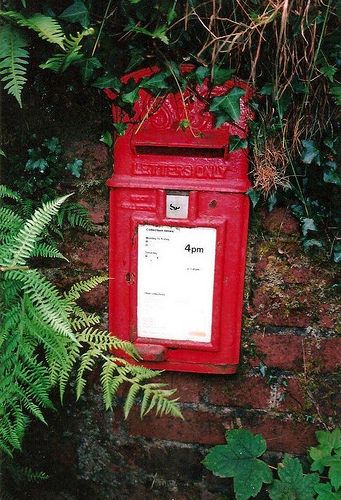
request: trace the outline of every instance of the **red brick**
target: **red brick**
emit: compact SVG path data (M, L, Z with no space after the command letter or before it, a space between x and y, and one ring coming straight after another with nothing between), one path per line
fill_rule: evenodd
M181 403L182 402L199 403L203 395L204 387L204 383L207 378L205 375L182 373L167 372L163 373L159 380L155 380L169 385L169 388L177 389L177 392L175 393L175 397L179 397Z
M167 417L160 418L150 414L141 421L136 413L127 419L127 427L130 435L141 436L151 439L203 444L208 445L221 444L225 443L225 431L233 428L240 427L248 429L255 433L263 435L267 442L268 451L277 451L301 454L305 453L308 447L314 444L316 427L312 425L280 417L270 417L264 414L260 415L251 413L247 413L237 418L233 418L229 416L215 414L205 411L184 410L185 421Z
M291 235L299 233L299 224L297 220L291 215L289 208L281 207L279 208L275 208L272 212L268 213L265 210L261 212L262 219L264 228L270 233Z
M248 424L246 420L241 424L254 433L261 434L265 439L267 443L267 449L270 451L284 452L296 454L305 454L308 448L316 443L315 432L318 429L313 425L286 419L274 418L263 415L261 416L253 417Z
M209 401L213 404L234 407L255 408L264 409L269 407L270 395L270 388L266 383L265 379L258 376L250 376L246 377L233 377L229 378L225 377L215 377L210 380L209 387Z
M81 304L85 309L90 308L96 311L104 310L107 306L108 298L108 288L106 282L97 286L92 290L83 294L81 298Z
M184 442L188 443L211 444L216 444L224 442L224 431L223 420L221 416L207 411L195 411L187 409L183 410L184 421L177 418L169 417L158 417L153 414L148 414L142 421L136 411L132 412L127 421L127 427L130 435L141 436L148 438ZM227 419L223 419L227 426Z
M97 199L95 204L87 202L88 201L82 200L80 202L81 206L82 205L89 211L89 215L94 224L102 224L104 223L106 218L106 214L108 210L108 203L105 199L105 201L98 200Z
M67 238L64 245L63 252L69 260L73 268L82 268L100 271L107 269L108 251L108 243L107 239L97 235L83 235L81 236L77 235L77 240L71 241Z
M341 363L341 338L329 337L331 338L315 338L303 337L290 334L257 334L253 336L258 349L266 355L264 361L267 366L288 370L303 371L304 367L312 363L318 366L321 371L332 371L338 368ZM253 366L259 365L259 360L254 360Z
M301 411L305 406L305 393L303 385L301 380L297 378L292 377L287 379L287 386L280 388L282 398L276 408L277 411L284 411L297 412Z

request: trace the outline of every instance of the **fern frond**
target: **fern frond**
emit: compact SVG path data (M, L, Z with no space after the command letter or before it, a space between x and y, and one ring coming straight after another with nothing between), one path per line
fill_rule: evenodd
M70 290L64 293L64 296L67 302L73 302L79 299L82 294L88 292L92 290L99 285L108 280L108 276L94 276L86 280L83 280L71 286Z
M27 221L19 232L13 243L12 255L8 260L8 266L23 265L30 256L36 244L37 239L50 222L53 217L57 214L59 208L62 204L70 195L66 195L53 201L47 202L40 208L36 209L31 218Z
M128 416L135 401L135 399L137 395L141 388L141 387L138 383L133 383L130 388L126 397L125 403L124 406L124 416L126 420Z
M100 377L102 387L103 395L103 399L105 406L106 410L112 409L113 398L117 391L119 385L125 380L122 377L122 382L116 385L113 385L114 374L116 371L116 366L109 357L103 364Z
M59 258L68 261L68 259L56 248L51 245L47 244L48 243L37 242L31 253L31 257L57 258Z
M59 23L52 17L38 13L27 19L21 16L16 19L18 24L33 30L37 33L39 37L47 41L52 44L58 44L64 51L64 43L65 35Z
M40 68L45 69L49 69L55 72L64 72L69 66L83 58L83 54L81 52L82 47L81 43L82 39L86 36L92 35L95 31L91 28L89 28L80 33L75 36L71 35L69 38L65 38L64 43L65 53L60 53L48 59L45 63L40 65Z
M57 224L61 227L66 223L75 228L79 227L89 232L93 232L94 228L94 224L89 216L89 212L85 207L78 203L68 203L61 207L58 213L56 218Z
M81 358L80 366L78 367L76 381L76 398L79 399L86 384L86 381L84 377L84 372L89 371L94 367L97 357L101 354L101 350L94 346L83 354Z
M10 279L22 282L22 289L29 294L32 303L40 314L43 321L52 327L59 333L68 337L77 342L77 341L72 331L67 317L65 311L65 304L56 287L51 283L41 274L37 270L32 269L25 271L14 270L4 272L5 279Z
M28 44L24 35L17 29L9 25L5 25L0 27L0 69L1 81L5 83L4 89L7 90L8 94L13 95L17 100L21 108L22 106L21 96L23 87L27 79L26 76L29 53L26 49Z
M21 217L17 214L10 208L5 206L0 206L0 232L4 231L12 233L18 232L18 230L22 227L23 221ZM0 238L4 235L0 234Z
M10 198L16 201L19 201L20 199L20 198L19 194L15 192L6 186L2 184L0 184L0 199L3 198ZM1 53L1 44L0 46L0 55Z

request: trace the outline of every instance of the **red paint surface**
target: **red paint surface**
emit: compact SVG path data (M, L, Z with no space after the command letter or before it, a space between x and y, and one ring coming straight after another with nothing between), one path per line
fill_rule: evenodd
M197 96L186 90L183 96L177 93L158 98L144 90L140 90L138 100L133 107L133 116L128 116L113 104L113 116L115 121L122 121L128 125L125 135L117 139L114 150L114 160L115 172L108 182L110 193L109 291L109 327L111 333L123 339L133 341L142 354L143 364L156 369L209 373L235 373L239 360L241 320L249 207L249 200L245 193L249 187L247 153L245 149L229 152L228 147L230 135L247 136L247 120L252 116L246 104L251 92L243 82L228 81L225 85L209 89L207 82L196 88ZM213 300L212 337L210 343L140 338L137 331L137 285L138 279L137 256L137 227L143 223L158 226L197 227L216 228L217 234ZM235 86L244 88L247 94L241 98L241 116L237 125L224 124L218 128L214 128L214 117L207 110L207 99L225 94ZM166 219L166 190L177 190L189 192L189 211L187 219ZM155 72L156 68L137 72L124 78L125 82L134 77L136 81ZM191 129L182 130L179 125L183 119L190 119ZM183 97L188 104L184 110ZM110 98L116 97L108 91Z

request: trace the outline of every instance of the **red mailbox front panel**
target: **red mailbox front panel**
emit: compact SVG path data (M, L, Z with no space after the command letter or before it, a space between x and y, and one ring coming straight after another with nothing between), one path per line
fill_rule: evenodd
M219 129L214 129L212 117L194 100L185 113L196 126L197 132L180 130L178 125L184 111L177 95L168 95L155 113L140 118L152 96L141 90L140 99L134 108L136 114L125 135L117 140L114 154L115 173L109 181L110 195L109 327L112 334L134 343L140 354L144 365L157 369L211 373L235 373L239 358L241 319L249 203L245 192L248 188L246 151L241 149L230 153L228 147L230 133L245 137L245 127L248 111L244 99L240 123L233 127L226 124ZM225 86L214 89L217 95L228 92L235 85L229 81ZM208 87L204 85L197 90L204 94L208 92ZM146 74L141 72L133 75L137 80ZM114 106L114 112L117 121L117 110Z

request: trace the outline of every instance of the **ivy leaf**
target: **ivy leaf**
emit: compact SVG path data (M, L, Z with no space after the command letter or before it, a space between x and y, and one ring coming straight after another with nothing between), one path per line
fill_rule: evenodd
M252 203L254 209L259 201L261 195L259 191L255 190L254 188L250 188L246 193L249 197Z
M162 25L156 28L153 32L146 29L147 28L140 27L133 25L134 26L128 25L129 29L130 29L136 33L140 33L148 36L154 39L158 39L168 45L169 44L169 40L166 34L167 29L167 25Z
M301 221L301 227L303 235L303 236L307 236L309 230L310 231L317 231L317 228L313 219L309 218L302 218Z
M97 57L88 57L90 58L86 58L80 62L80 70L82 78L83 85L87 84L93 75L95 70L101 68L102 66L101 62L99 61Z
M210 110L217 115L217 119L222 118L226 121L238 121L240 117L240 98L245 94L245 90L238 87L234 87L228 94L221 96L215 97L212 101L210 108Z
M61 153L62 149L59 139L56 137L51 137L53 138L46 139L42 142L43 146L47 148L49 152L55 154L55 155L59 155Z
M271 83L266 83L260 90L260 94L263 95L272 95L273 91L273 84Z
M137 87L131 91L121 94L121 101L126 104L133 105L137 99L138 97L139 88Z
M157 73L149 78L145 79L144 78L140 84L140 87L149 90L153 92L157 92L160 90L168 89L169 88L169 84L167 83L165 79L169 77L170 73L168 71L165 71Z
M244 429L230 430L226 433L227 445L219 445L212 448L202 463L217 476L222 477L230 477L234 479L234 489L237 500L245 500L258 494L262 487L263 483L272 483L272 473L268 465L257 457L261 456L266 450L266 443L261 435L254 435L249 431Z
M317 474L303 474L302 466L299 460L288 455L284 455L283 463L279 464L278 471L279 480L275 479L273 483L269 488L269 495L272 500L312 500L314 497L314 491L315 487L319 482L319 478Z
M208 67L200 66L195 70L195 78L198 84L199 83L201 85L203 83L204 79L210 76L210 70Z
M231 78L234 73L235 73L235 69L229 68L223 68L216 66L213 69L213 84L216 85L221 85Z
M78 159L75 159L75 160L69 163L67 163L66 168L74 177L79 178L80 178L81 174L82 167L83 165L83 161Z
M335 66L327 65L320 68L321 73L331 82L334 82L334 76L337 71L337 69Z
M99 77L94 83L93 81L92 86L98 88L103 89L108 88L112 89L116 92L119 92L122 86L121 82L119 80L116 76L110 75L105 75L101 77Z
M341 242L339 241L334 245L333 252L333 261L336 263L340 263L341 261Z
M301 157L303 163L310 164L314 161L317 165L321 165L320 156L320 151L317 149L313 140L302 140L303 152L302 150Z
M321 483L317 485L314 487L316 493L318 493L317 500L340 500L340 496L339 492L334 492L333 493L332 488L330 483Z
M332 95L337 105L341 105L341 85L339 84L337 84L330 87L329 94Z
M119 136L123 136L126 130L128 125L125 123L119 122L117 123L113 123L113 125L117 132Z
M239 136L231 135L230 138L229 147L229 151L231 152L241 149L247 148L248 144L248 141L245 139L240 138Z
M112 135L109 130L108 132L108 130L104 132L103 133L101 136L100 141L110 148L111 147L112 147L113 142Z
M323 178L324 182L329 183L335 184L336 185L341 186L341 178L338 172L338 168L336 163L332 161L327 161L324 165L324 169Z
M84 28L88 28L90 23L89 12L86 6L82 0L75 0L74 3L64 10L59 16L62 19L68 22L73 23L78 23Z

